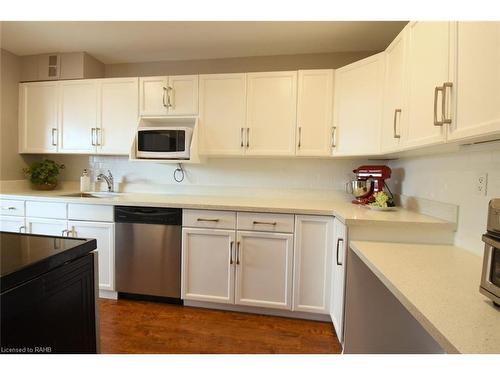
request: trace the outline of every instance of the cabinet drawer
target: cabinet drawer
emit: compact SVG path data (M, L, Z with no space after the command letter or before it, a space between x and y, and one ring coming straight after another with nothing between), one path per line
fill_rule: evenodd
M192 227L207 228L230 229L236 229L236 213L231 211L224 211L202 210L183 210L183 226Z
M0 202L1 211L0 213L1 215L10 216L24 216L25 214L25 201L21 200L8 200L2 199Z
M114 222L114 217L113 206L105 205L81 204L68 204L68 219L71 220L96 221L105 222Z
M48 218L67 219L67 204L58 202L48 202L26 201L26 216L33 217Z
M237 212L237 230L243 230L258 231L275 232L294 233L294 214L280 214L258 213Z

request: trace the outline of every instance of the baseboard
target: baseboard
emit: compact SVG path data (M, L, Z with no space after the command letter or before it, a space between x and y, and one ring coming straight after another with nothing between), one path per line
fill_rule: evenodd
M273 309L257 307L225 304L187 300L184 300L184 306L230 311L255 314L276 316L299 319L328 322L332 322L330 316L326 314L320 314L303 312Z
M99 290L99 298L112 299L117 300L118 298L118 293L114 291L104 290Z

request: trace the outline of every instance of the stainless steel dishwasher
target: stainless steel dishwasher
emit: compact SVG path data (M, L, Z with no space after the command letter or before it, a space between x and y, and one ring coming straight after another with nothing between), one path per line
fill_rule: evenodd
M115 206L115 253L116 287L120 297L147 299L159 299L166 302L181 303L181 240L182 210L173 208L136 207L128 206Z

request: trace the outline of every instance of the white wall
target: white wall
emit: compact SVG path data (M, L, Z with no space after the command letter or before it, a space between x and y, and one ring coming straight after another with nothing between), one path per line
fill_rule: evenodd
M459 217L458 228L454 243L481 255L484 247L480 237L486 232L486 220L489 199L500 198L500 142L481 145L464 147L458 152L438 155L408 158L390 162L389 166L393 169L393 177L391 183L397 193L451 203L459 205ZM477 195L475 188L476 176L481 173L488 173L488 184L487 195Z

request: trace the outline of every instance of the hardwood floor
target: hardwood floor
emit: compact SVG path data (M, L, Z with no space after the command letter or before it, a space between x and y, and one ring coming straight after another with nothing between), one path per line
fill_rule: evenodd
M198 354L229 354L280 353L284 354L297 353L340 353L341 349L334 331L330 323L213 310L141 301L99 299L101 347L101 353L154 353L177 354L185 353Z

